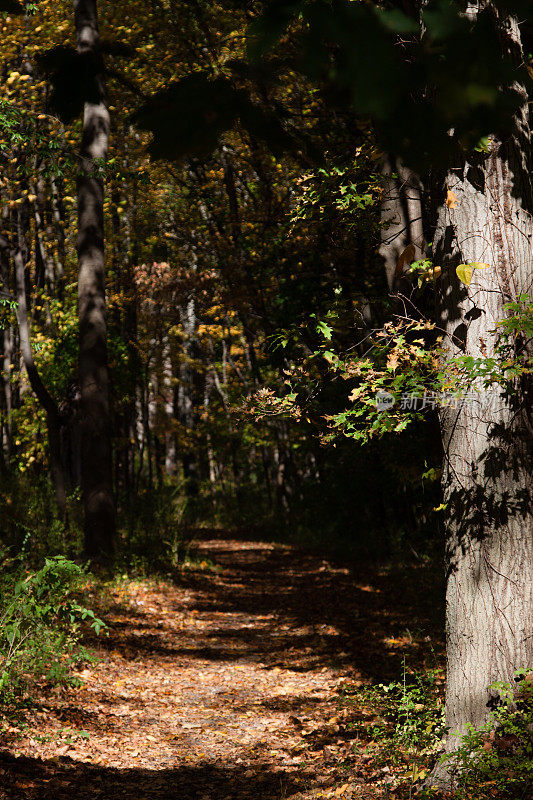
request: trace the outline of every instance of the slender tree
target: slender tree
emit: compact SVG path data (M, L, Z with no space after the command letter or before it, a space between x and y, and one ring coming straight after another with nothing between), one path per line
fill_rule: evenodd
M26 296L26 265L27 257L26 232L28 221L27 209L23 206L18 208L16 213L17 245L13 254L17 302L17 316L21 354L31 387L46 413L49 444L50 468L60 517L65 518L67 497L65 478L61 456L61 431L63 423L57 404L45 386L42 380L35 363L30 338L30 332Z
M104 249L104 170L108 150L110 121L106 101L99 38L97 5L96 0L74 0L77 48L91 76L84 107L80 165L77 183L78 221L77 249L79 268L78 297L79 329L79 372L81 395L82 433L82 488L85 516L85 553L93 560L105 560L112 552L115 530L115 512L112 484L112 454L109 397L109 381L106 339L105 256Z

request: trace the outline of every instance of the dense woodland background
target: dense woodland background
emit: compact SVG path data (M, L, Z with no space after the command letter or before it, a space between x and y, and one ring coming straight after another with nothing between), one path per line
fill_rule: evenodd
M370 130L363 136L349 112L333 114L302 77L286 70L275 87L253 88L259 126L282 114L290 133L275 156L257 133L238 125L211 155L187 157L177 164L153 161L147 153L150 137L133 125L132 115L144 97L197 69L229 74L250 92L250 84L237 74L251 12L236 7L186 5L177 17L162 3L141 14L135 5L100 6L101 25L109 42L107 86L111 117L110 153L106 173L105 227L107 254L108 345L113 439L114 485L123 558L165 562L172 559L186 528L200 525L245 527L290 535L308 543L334 540L351 550L386 551L411 537L438 538L438 491L431 468L439 464L438 434L424 424L393 441L362 448L341 442L333 449L318 442L324 416L343 406L346 383L326 380L318 363L305 399L305 418L298 423L274 416L257 420L243 412L243 401L260 386L279 390L294 359L313 352L321 345L317 322L336 310L335 337L344 350L356 346L368 327L364 312L369 302L383 315L389 292L379 256L379 159ZM25 266L25 287L36 367L61 416L61 463L68 509L66 523L58 513L49 477L45 412L31 388L20 354L20 332L9 299L17 297L16 277L6 249L3 258L2 467L12 490L3 494L2 522L8 541L54 551L81 553L79 502L80 466L78 363L75 152L80 140L80 120L65 128L49 111L50 95L42 51L71 44L72 29L63 4L51 4L25 19L3 22L4 127L15 139L3 149L3 232L8 241L17 241ZM191 117L189 135L201 142L203 132L194 125L202 109L175 112ZM324 157L318 168L306 149ZM46 541L36 534L43 524L50 532ZM280 134L278 121L271 121L274 140ZM162 114L171 134L175 121Z
M107 580L159 578L168 582L157 603L166 604L207 537L232 540L234 593L240 591L243 565L236 541L284 543L309 554L327 554L343 569L391 576L400 607L410 575L433 605L416 636L436 646L430 683L426 655L419 655L424 675L407 688L405 657L402 677L364 696L392 720L406 752L417 754L408 785L467 793L475 786L492 797L531 797L532 537L531 467L532 215L530 110L533 32L530 2L432 0L428 2L314 2L94 1L23 3L0 0L0 352L0 553L3 642L0 652L0 698L15 708L34 679L68 684L73 670L91 656L79 645L84 629L105 630ZM440 696L444 626L448 673L444 721ZM415 742L409 715L433 708ZM307 562L294 571L294 585L314 570ZM273 592L278 583L252 548L262 567ZM83 584L87 561L100 576ZM197 563L218 574L210 555Z

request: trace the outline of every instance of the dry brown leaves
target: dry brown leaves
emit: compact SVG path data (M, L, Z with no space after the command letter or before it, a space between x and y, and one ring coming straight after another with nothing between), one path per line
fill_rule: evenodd
M403 608L388 598L387 577L376 574L374 582L357 583L347 570L283 546L250 542L215 540L200 543L201 557L215 560L220 570L187 570L176 584L132 581L114 589L106 615L111 636L95 643L100 661L80 671L81 688L44 693L26 719L26 727L5 724L0 759L0 800L128 798L135 800L262 800L326 798L378 798L388 796L392 781L353 740L348 710L339 710L339 686L385 677L398 666L398 641L407 647L420 647L414 638L401 635L405 619L413 619L409 597Z

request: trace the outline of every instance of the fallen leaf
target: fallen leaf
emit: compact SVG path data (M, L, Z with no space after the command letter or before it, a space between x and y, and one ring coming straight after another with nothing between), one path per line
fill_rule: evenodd
M398 368L399 359L397 351L393 350L389 355L387 361L387 369L394 371Z
M399 256L397 262L395 273L395 277L399 277L403 270L405 266L409 266L410 263L415 260L416 254L415 246L413 244L409 244L402 252Z
M78 677L84 680L88 680L92 678L93 676L91 670L86 668L84 670L77 674L77 678Z

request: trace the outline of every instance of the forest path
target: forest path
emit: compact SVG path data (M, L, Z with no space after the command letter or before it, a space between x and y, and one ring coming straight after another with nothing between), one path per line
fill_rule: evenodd
M402 653L420 646L404 621L412 618L409 596L403 603L388 597L387 575L374 574L371 584L362 584L346 570L283 545L215 539L198 544L199 569L184 570L177 585L150 581L128 582L114 590L106 616L111 635L97 642L100 662L82 672L83 687L48 694L27 718L29 735L11 730L11 740L0 754L0 798L7 800L67 798L77 800L273 800L322 797L379 798L387 788L387 776L364 755L365 740L355 749L349 722L354 714L339 707L339 688L395 673Z

